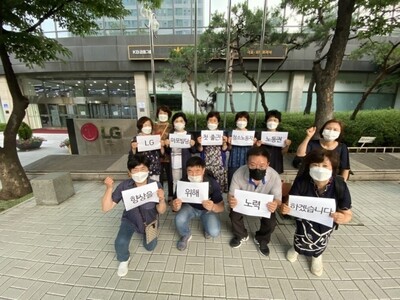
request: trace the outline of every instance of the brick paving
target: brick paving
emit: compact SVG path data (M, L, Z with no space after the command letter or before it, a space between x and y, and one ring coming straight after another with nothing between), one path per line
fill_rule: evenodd
M342 225L334 232L324 256L324 274L319 278L309 272L309 261L301 255L298 261L292 264L285 259L285 253L293 239L294 225L289 222L279 224L272 237L270 257L264 257L259 254L252 237L238 249L230 249L229 242L231 235L228 212L221 214L222 232L218 238L205 240L200 223L196 220L191 223L193 237L187 250L181 252L176 249L177 234L173 220L174 214L169 211L161 217L161 231L157 248L151 252L146 251L141 244L141 237L135 234L130 247L132 256L127 277L119 278L116 273L117 265L113 245L120 221L123 205L118 205L114 210L104 214L100 208L100 200L104 190L103 184L98 181L74 181L75 195L57 206L37 206L33 199L0 214L0 299L320 299L400 299L400 185L398 181L359 181L349 182L355 217L362 222L351 225ZM247 229L254 234L258 224L257 218L246 218Z

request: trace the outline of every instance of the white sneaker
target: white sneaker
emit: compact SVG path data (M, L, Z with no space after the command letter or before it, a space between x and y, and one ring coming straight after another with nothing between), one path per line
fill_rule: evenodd
M128 269L130 258L126 261L122 262L120 262L117 273L119 277L122 277L127 275L128 271Z
M311 273L312 273L317 276L321 276L323 272L323 266L322 259L322 255L321 255L317 257L312 257L311 268Z
M298 257L298 253L295 251L294 247L291 247L287 252L286 257L288 261L292 262L292 263L296 261Z

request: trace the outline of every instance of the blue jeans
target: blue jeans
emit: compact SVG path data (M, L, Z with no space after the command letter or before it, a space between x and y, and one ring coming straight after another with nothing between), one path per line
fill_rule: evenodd
M121 222L120 228L115 241L115 248L117 256L117 260L121 262L128 260L130 256L129 247L131 239L135 231L133 226L128 220L122 219ZM149 243L146 242L146 237L143 233L143 245L146 250L151 251L156 247L157 243L157 238Z
M190 220L195 217L200 217L203 227L206 233L213 237L217 237L220 232L221 226L219 218L217 214L213 212L209 212L206 210L201 210L194 208L189 204L185 203L177 213L175 217L175 224L180 236L186 236L191 234L190 230L189 225Z

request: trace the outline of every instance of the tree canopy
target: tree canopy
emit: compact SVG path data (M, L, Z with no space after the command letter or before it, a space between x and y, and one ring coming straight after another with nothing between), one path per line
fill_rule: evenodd
M315 80L315 86L317 97L317 106L315 122L318 128L326 121L332 118L334 110L333 99L333 94L336 78L340 70L343 59L346 53L346 47L349 39L357 39L361 41L376 36L386 36L393 32L393 30L400 28L400 7L397 0L374 1L364 0L357 1L353 0L341 0L333 1L325 0L321 1L305 0L287 0L282 3L288 5L298 13L303 16L304 22L311 34L314 34L320 42L320 47L314 61L312 72L313 80Z
M32 192L30 183L19 161L16 148L16 137L18 129L25 115L25 109L29 106L29 101L22 93L12 66L11 56L24 63L29 67L42 66L47 61L60 60L72 54L56 40L45 36L42 27L45 21L54 21L59 27L68 31L72 34L82 36L93 33L98 29L96 19L104 17L119 19L130 13L123 6L122 0L85 0L81 1L69 0L50 0L46 1L32 0L28 1L18 0L1 0L0 5L0 55L6 79L12 99L13 107L4 132L4 146L0 148L0 179L2 183L2 189L0 193L0 199L7 199L18 198Z

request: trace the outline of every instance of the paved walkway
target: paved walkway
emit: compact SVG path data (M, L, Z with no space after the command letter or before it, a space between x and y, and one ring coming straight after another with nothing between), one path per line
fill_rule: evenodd
M209 240L204 239L200 223L194 220L191 225L193 237L187 250L182 252L176 249L177 234L173 220L174 214L169 211L161 217L161 231L157 248L152 252L147 252L141 245L141 236L135 235L131 245L132 259L129 266L130 270L126 277L120 278L116 275L117 265L113 245L120 221L123 205L119 205L112 211L105 214L100 211L100 200L105 188L100 180L86 181L74 181L75 195L58 206L37 206L33 198L0 214L0 299L225 299L400 299L400 193L399 176L393 181L350 181L349 186L353 200L354 221L348 225L342 225L334 232L324 256L324 273L322 277L316 277L310 273L308 260L303 257L293 264L285 260L285 253L292 241L294 229L292 221L280 220L273 235L270 257L264 257L259 254L252 238L237 249L230 248L231 230L227 212L221 213L222 231L220 237ZM27 171L49 164L75 172L79 168L101 174L112 174L119 164L125 168L125 157L83 159L79 156L61 155L55 157L47 156L33 162L23 163ZM388 179L377 175L397 172L399 159L398 154L376 154L351 160L354 171L375 174L375 180ZM253 235L258 225L257 218L246 218L247 227ZM120 169L116 174L126 178L126 173ZM32 176L39 174L32 171Z
M74 181L76 194L58 206L50 207L36 206L35 201L31 200L0 214L0 299L238 299L400 299L400 186L398 182L374 182L362 181L349 183L353 199L356 222L351 225L342 225L333 235L324 257L325 272L321 278L310 274L308 261L303 257L293 264L285 260L285 253L291 243L294 225L282 220L273 234L270 257L264 257L259 254L251 238L238 249L231 249L228 243L231 237L229 219L226 212L222 214L222 233L220 237L205 241L199 221L191 223L193 238L185 252L178 251L175 246L178 238L173 221L174 214L169 212L162 216L159 242L154 252L147 252L140 244L140 237L135 235L131 245L132 259L129 266L130 270L126 277L120 279L116 274L117 262L115 258L113 244L119 225L123 205L118 205L114 211L104 214L100 211L100 201L104 188L101 182ZM246 222L250 232L255 233L258 223L256 218L247 218Z

